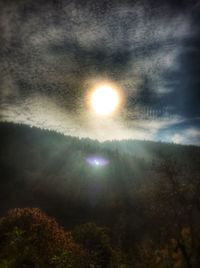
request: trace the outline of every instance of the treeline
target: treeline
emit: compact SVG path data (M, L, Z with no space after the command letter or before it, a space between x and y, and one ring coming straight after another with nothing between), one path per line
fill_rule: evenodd
M185 225L181 224L180 229L175 226L171 225L174 229L173 231L169 229L170 226L169 221L160 228L158 224L157 234L152 240L151 233L138 242L134 247L134 251L130 254L130 250L126 252L116 244L111 243L111 233L109 229L98 225L94 223L88 223L77 226L70 230L66 230L57 223L56 220L48 216L37 208L16 208L8 211L5 216L0 218L0 268L89 268L93 267L104 268L108 268L155 267L178 267L182 268L187 267L199 267L200 262L199 249L200 244L199 239L199 226L192 224Z
M105 228L100 227L93 223L84 224L70 231L64 230L54 219L49 217L38 208L24 208L22 209L16 208L8 211L4 217L0 218L0 268L29 268L33 267L42 268L58 268L79 268L102 267L117 267L120 260L118 260L120 255L112 249L107 231Z
M41 130L12 124L2 123L0 127L1 138L0 143L1 148L0 163L0 187L1 209L2 215L8 209L16 207L38 207L55 218L69 231L76 227L93 221L97 226L105 226L108 230L108 238L112 254L107 264L96 264L92 267L129 267L153 268L168 267L200 267L200 228L200 178L199 174L200 164L200 152L199 147L137 141L107 142L102 144L96 141L64 136L54 132ZM99 155L109 160L108 166L100 166L89 165L86 159L92 155ZM81 244L77 239L76 243ZM94 227L90 226L87 230Z

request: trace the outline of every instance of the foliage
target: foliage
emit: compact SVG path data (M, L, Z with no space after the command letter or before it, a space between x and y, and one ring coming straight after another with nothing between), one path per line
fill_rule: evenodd
M100 267L105 268L109 266L111 264L112 260L112 256L113 254L109 239L109 237L105 228L100 227L93 223L89 223L85 224L75 228L73 232L73 236L76 242L82 245L88 251L90 258L91 262L94 266L95 267Z
M82 248L74 242L70 232L65 232L63 228L58 225L55 220L49 217L38 209L36 208L26 208L22 209L15 209L9 210L5 217L1 218L0 223L0 260L1 258L0 267L39 267L37 268L48 267L86 267L87 265L84 260L86 254Z

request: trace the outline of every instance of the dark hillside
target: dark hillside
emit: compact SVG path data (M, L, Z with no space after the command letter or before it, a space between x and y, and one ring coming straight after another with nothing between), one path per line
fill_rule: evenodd
M0 159L0 213L2 214L8 209L16 207L38 207L55 218L68 229L80 224L93 221L100 225L110 227L113 242L124 250L130 249L133 245L142 239L149 237L160 240L164 225L171 238L174 228L178 223L184 226L194 217L195 224L200 222L199 216L200 200L199 201L200 186L199 171L200 151L199 147L167 144L144 141L116 141L101 143L91 140L64 136L55 132L6 123L0 123L1 138L0 143L1 152ZM104 166L89 164L87 160L91 156L100 156L109 162Z

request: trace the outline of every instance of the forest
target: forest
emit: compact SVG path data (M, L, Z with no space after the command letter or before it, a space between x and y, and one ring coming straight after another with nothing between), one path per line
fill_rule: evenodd
M0 126L1 139L0 146L0 268L30 267L41 268L47 267L72 268L200 268L200 146L181 145L158 142L133 140L111 141L102 142L63 135L56 132L18 124L2 122Z

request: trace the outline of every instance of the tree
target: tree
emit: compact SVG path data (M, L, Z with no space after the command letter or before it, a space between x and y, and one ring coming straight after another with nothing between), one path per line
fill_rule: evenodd
M154 252L150 252L155 259L154 267L160 267L159 264L169 265L165 263L173 263L174 266L183 268L199 267L200 263L199 252L200 247L199 240L199 231L200 217L197 204L197 198L199 189L195 186L199 185L199 178L192 179L190 172L183 173L183 168L178 167L177 163L171 159L166 159L160 162L157 168L158 174L153 180L153 185L152 190L148 187L146 195L144 195L144 204L148 205L147 209L150 216L150 222L157 226L156 230L157 236L153 236L153 232L151 232L152 238L154 242ZM155 254L156 251L157 257Z
M76 242L82 245L88 252L90 257L90 261L94 268L95 267L99 267L105 268L110 266L108 265L111 265L114 252L111 247L108 234L107 235L107 230L104 228L100 227L93 223L87 223L75 228L72 234Z
M13 209L8 211L5 217L1 218L0 223L0 267L17 268L29 268L33 267L37 268L50 267L63 267L67 268L88 267L86 261L83 259L87 259L85 251L74 241L70 232L65 232L63 228L59 226L55 220L49 217L38 208L24 208L22 209Z

